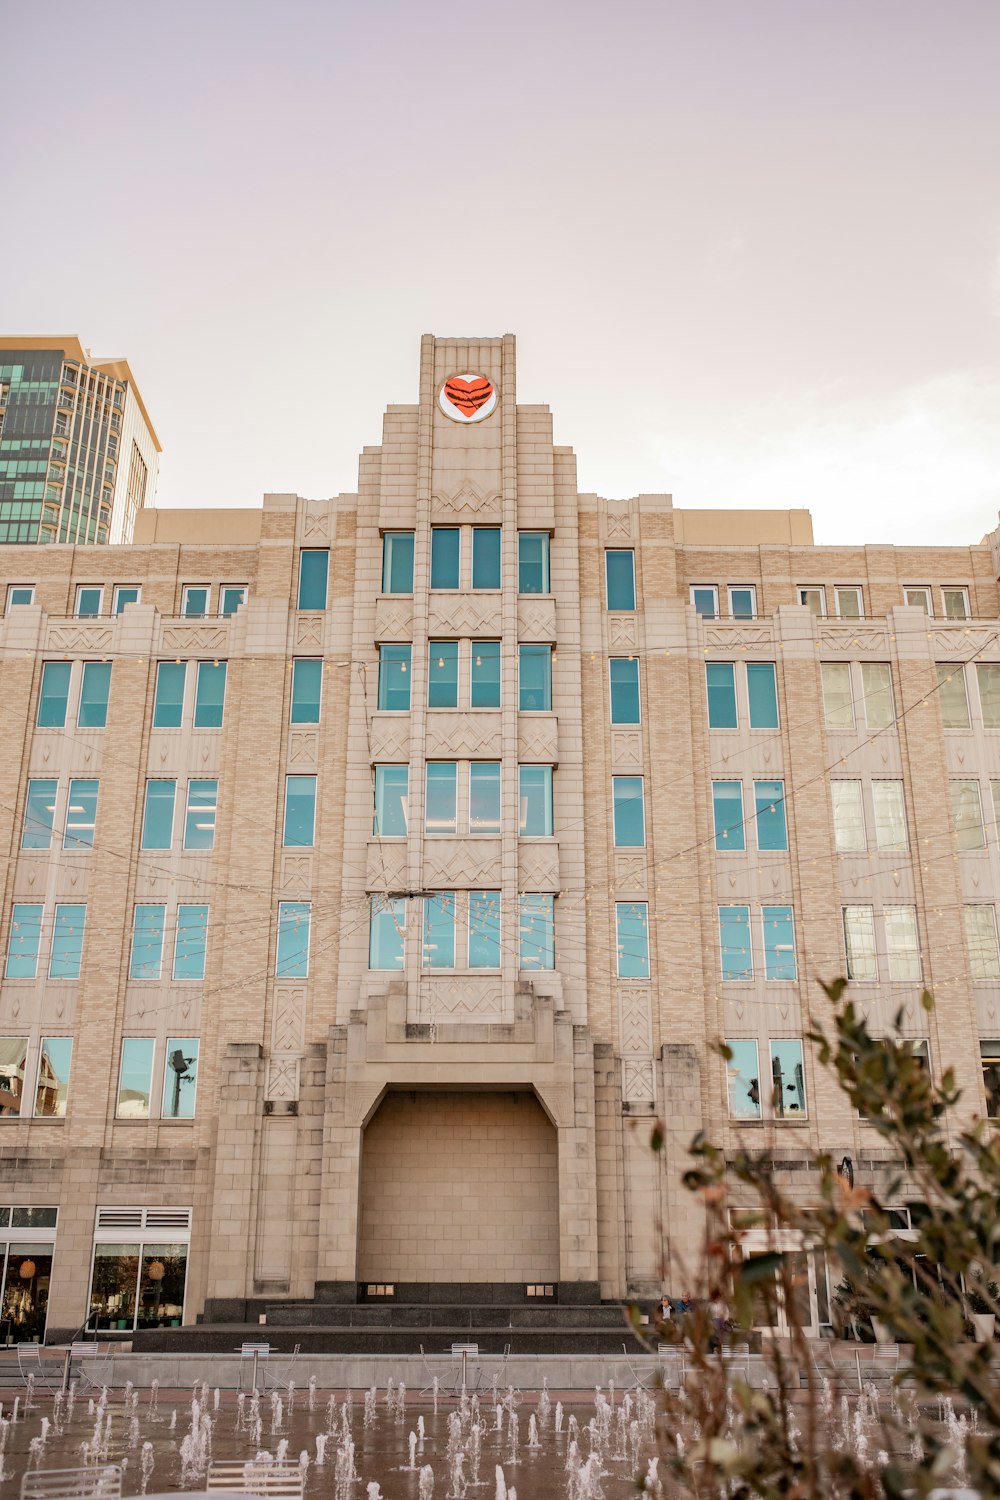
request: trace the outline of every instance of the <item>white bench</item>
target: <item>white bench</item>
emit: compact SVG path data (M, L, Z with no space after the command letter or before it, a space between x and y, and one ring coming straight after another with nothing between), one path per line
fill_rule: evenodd
M248 1494L266 1496L295 1497L299 1500L303 1493L303 1475L298 1461L267 1462L224 1460L212 1462L209 1466L205 1489L212 1493Z
M120 1465L100 1465L102 1466L53 1470L29 1470L23 1477L21 1487L21 1500L67 1500L71 1497L85 1497L89 1500L120 1500L122 1489L122 1470Z

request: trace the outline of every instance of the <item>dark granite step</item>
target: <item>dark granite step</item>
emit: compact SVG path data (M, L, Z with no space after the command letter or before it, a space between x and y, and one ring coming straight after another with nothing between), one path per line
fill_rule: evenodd
M138 1330L133 1337L133 1349L138 1353L206 1353L233 1354L243 1340L271 1340L279 1349L289 1351L298 1343L303 1353L375 1354L419 1354L422 1344L425 1354L448 1354L453 1343L478 1342L484 1360L500 1355L508 1344L512 1354L621 1354L623 1342L631 1352L640 1352L640 1345L624 1324L614 1329L606 1327L553 1327L477 1329L464 1325L434 1328L281 1326L255 1324L240 1328L207 1324L174 1329Z

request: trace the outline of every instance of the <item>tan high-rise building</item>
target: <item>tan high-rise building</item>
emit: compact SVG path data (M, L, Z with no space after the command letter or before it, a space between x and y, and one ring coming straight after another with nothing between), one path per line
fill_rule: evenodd
M268 494L261 511L140 511L133 545L113 549L5 547L0 655L5 741L0 806L9 858L2 907L0 1134L3 1308L21 1336L78 1328L87 1313L125 1332L208 1318L308 1322L311 1304L375 1300L586 1301L682 1288L699 1227L680 1180L686 1144L700 1127L725 1147L768 1143L807 1202L818 1148L849 1156L858 1182L883 1181L879 1138L819 1073L805 1035L825 1015L818 980L849 972L873 1028L888 1028L897 1010L934 1071L955 1067L966 1114L999 1112L1000 976L996 915L1000 883L1000 608L996 538L969 547L814 547L807 512L682 512L661 494L614 502L578 492L573 452L553 445L549 408L516 405L514 340L424 339L417 405L388 408L381 445L363 450L358 493L319 502ZM831 1316L824 1271L810 1261L810 1323L816 1331ZM666 1149L655 1159L646 1144L654 1115L666 1121Z

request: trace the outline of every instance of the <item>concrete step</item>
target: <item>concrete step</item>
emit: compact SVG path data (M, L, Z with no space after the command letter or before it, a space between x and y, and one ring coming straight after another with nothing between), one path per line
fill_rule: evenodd
M272 1341L278 1349L289 1352L298 1343L303 1353L359 1354L419 1354L422 1344L425 1354L448 1354L453 1343L478 1342L482 1358L501 1355L508 1344L512 1354L621 1355L623 1343L636 1354L642 1347L623 1324L615 1328L582 1326L517 1328L474 1328L465 1323L448 1327L378 1327L294 1325L203 1325L174 1329L138 1330L132 1338L135 1353L200 1353L233 1354L243 1341Z
M499 1331L518 1329L544 1329L601 1328L615 1331L624 1327L624 1315L620 1305L559 1305L548 1303L508 1306L440 1306L423 1304L373 1303L342 1305L313 1302L284 1302L267 1305L267 1327L284 1327L444 1329L472 1331Z

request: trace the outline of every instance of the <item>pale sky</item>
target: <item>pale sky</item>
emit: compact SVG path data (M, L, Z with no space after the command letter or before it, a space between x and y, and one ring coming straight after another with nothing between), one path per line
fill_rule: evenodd
M817 541L973 542L995 524L1000 503L1000 0L441 0L441 4L328 0L0 1L0 96L3 125L0 332L77 334L95 353L129 358L164 447L158 498L162 505L258 505L265 489L320 497L355 488L360 447L379 441L385 404L416 401L419 334L518 335L518 399L552 406L557 441L576 448L581 488L612 496L671 491L677 506L806 506L813 512Z

